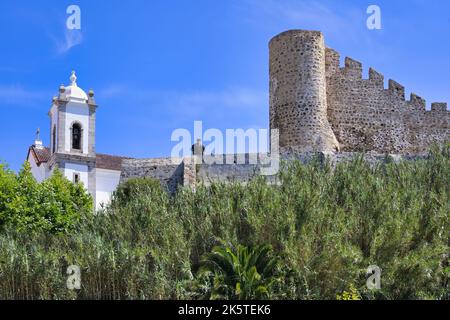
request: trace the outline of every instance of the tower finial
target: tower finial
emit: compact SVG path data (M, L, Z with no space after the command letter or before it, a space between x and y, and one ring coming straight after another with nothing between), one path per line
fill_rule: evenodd
M70 77L71 85L73 86L77 86L76 79L77 81L76 72L74 71L72 71L72 73Z

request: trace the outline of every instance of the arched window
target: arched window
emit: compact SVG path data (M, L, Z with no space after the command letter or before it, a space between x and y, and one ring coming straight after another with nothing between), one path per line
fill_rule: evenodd
M82 132L81 125L77 123L74 123L72 127L72 149L77 150L81 150L81 138Z
M56 149L56 125L53 126L52 135L52 153L55 153Z

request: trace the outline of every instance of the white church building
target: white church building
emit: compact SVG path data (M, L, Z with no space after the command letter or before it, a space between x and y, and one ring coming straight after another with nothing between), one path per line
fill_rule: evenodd
M31 166L34 177L40 182L48 178L56 166L71 181L75 183L82 183L93 197L98 210L110 201L111 194L117 188L120 178L123 157L114 156L96 153L95 145L96 117L97 105L94 98L94 93L91 89L87 94L77 85L75 72L71 72L70 85L66 87L62 85L59 89L59 94L53 98L49 113L50 121L50 147L45 147L40 139L38 130L35 142L28 150L27 160Z

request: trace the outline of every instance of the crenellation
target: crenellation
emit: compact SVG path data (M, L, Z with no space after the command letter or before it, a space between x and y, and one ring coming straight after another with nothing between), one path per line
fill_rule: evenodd
M194 145L193 154L187 157L174 157L146 159L135 159L96 154L95 147L96 104L93 89L87 94L77 86L75 72L71 77L72 84L68 87L60 86L59 95L53 98L50 112L52 139L51 147L47 149L48 155L47 167L50 172L56 166L64 170L70 179L77 177L74 166L86 167L85 185L99 207L113 188L104 191L105 180L115 188L119 182L145 177L155 179L170 193L174 194L182 187L196 188L201 184L207 185L212 182L231 182L246 183L258 175L268 173L266 181L270 183L276 182L278 168L295 159L308 163L317 154L322 164L327 158L334 164L354 158L355 153L364 152L369 162L375 164L386 160L385 154L394 155L394 159L421 159L433 143L443 144L450 141L450 113L447 109L447 103L436 102L431 105L431 110L427 111L425 100L412 92L409 100L405 101L405 87L390 79L388 88L384 89L384 75L370 67L367 79L363 78L363 64L347 57L344 68L340 68L340 53L327 47L322 33L297 30L292 30L274 37L269 44L270 94L270 129L279 129L278 133L271 131L271 138L279 136L278 145L270 145L271 153L207 155L199 142ZM71 102L82 102L86 111L85 122L87 147L85 154L73 146L73 126L67 117L75 115L76 111L70 110ZM268 159L272 170L268 170ZM101 170L111 172L106 175Z
M363 77L363 64L347 56L344 67L340 67L340 53L327 47L322 33L315 31L290 30L272 38L269 44L270 94L270 129L278 129L279 144L270 146L273 153L208 155L200 152L186 158L122 159L120 182L139 177L148 177L160 181L163 187L173 194L181 187L195 188L201 184L207 185L213 182L231 182L246 183L261 173L268 158L281 159L281 168L292 159L307 163L317 155L322 163L328 159L333 166L339 162L351 160L357 153L364 152L366 160L373 164L388 161L423 159L433 143L443 144L450 141L450 114L445 103L433 103L430 110L426 111L426 100L412 92L409 99L405 101L405 87L393 80L389 80L388 89L384 85L385 75L369 67L367 79ZM59 117L65 117L66 91L62 86L59 96L52 101L59 108ZM93 91L89 91L87 101L94 120L95 104ZM95 156L87 159L91 176L95 176ZM48 164L64 166L66 158L62 157L62 161L56 163L51 158ZM70 160L79 162L81 156L69 154ZM266 177L268 183L276 183L276 175ZM96 188L95 184L89 183L90 188Z
M408 100L407 102L413 111L414 110L424 112L426 111L426 100L422 98L414 93L411 93L410 98L409 102Z
M381 89L384 89L384 75L378 72L374 69L373 68L369 68L369 80L373 82L375 85Z
M447 110L447 103L440 103L436 102L431 104L431 111L438 112L446 112Z
M412 92L409 100L405 100L405 87L393 80L389 80L388 89L384 84L385 76L373 68L368 69L368 79L363 79L363 64L347 56L344 67L340 67L340 53L325 46L323 34L315 31L289 30L273 38L269 43L270 55L270 90L270 129L279 129L279 156L281 168L294 159L308 164L317 154L322 164L327 160L333 165L353 159L356 153L365 152L365 159L372 165L389 161L413 160L425 158L429 148L434 142L441 144L450 141L450 114L445 103L433 103L430 111L426 111L426 100ZM195 188L201 184L208 185L213 182L227 183L232 182L245 184L261 173L262 160L271 154L241 154L205 155L196 163L191 157L174 161L167 158L159 159L123 160L121 181L134 177L150 177L158 180L173 194L180 186ZM268 183L276 183L277 179L277 175L265 177ZM249 162L250 158L258 159L257 163Z
M340 54L336 51L335 50L330 48L326 48L325 55L326 53L326 67L327 77L328 77L336 73L340 70Z
M395 95L399 97L404 101L405 101L405 87L397 82L391 79L389 79L389 81L388 90Z
M345 59L345 66L343 70L344 74L351 78L358 79L362 79L362 75L363 71L362 63L351 58L347 57Z
M313 38L311 33L300 30L292 31L275 37L276 41L271 41L270 68L271 89L270 94L270 121L271 129L280 128L280 147L285 148L293 148L304 151L315 150L314 145L322 141L327 141L322 151L358 152L365 151L394 154L413 154L426 152L433 142L442 143L450 141L450 114L445 103L433 103L431 111L426 111L426 103L424 99L413 93L407 102L405 98L405 87L393 80L389 80L388 89L384 85L384 76L373 68L369 68L368 79L362 79L363 64L347 56L344 68L340 67L340 53L330 48L326 48L323 54L322 47L323 37L315 31ZM301 51L291 51L286 49L293 47Z

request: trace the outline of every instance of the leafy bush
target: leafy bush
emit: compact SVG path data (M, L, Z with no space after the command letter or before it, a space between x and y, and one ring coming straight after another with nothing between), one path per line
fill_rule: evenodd
M202 261L200 269L198 273L196 282L201 285L196 284L197 290L204 296L201 298L216 299L247 300L252 299L266 299L271 297L274 284L278 281L277 274L277 269L278 259L271 256L272 247L268 245L260 245L262 246L250 247L238 246L236 251L229 247L218 246L213 248L212 252L205 255Z
M9 215L7 214L8 212L9 204L13 201L14 193L18 188L17 184L18 185L16 177L13 171L12 171L4 164L0 162L0 226L5 224L6 220Z
M209 297L191 294L203 259L217 245L228 242L232 247L270 245L274 255L280 257L278 268L281 273L280 282L273 283L271 299L334 299L352 287L361 299L449 299L450 295L450 200L450 154L449 147L433 151L427 159L405 162L370 165L360 157L332 168L317 161L307 164L293 163L280 174L278 184L268 184L262 177L246 185L217 183L209 187L199 186L196 190L182 189L172 198L155 183L147 181L128 182L134 187L120 187L110 207L89 219L82 219L77 225L76 231L56 236L45 232L28 234L5 230L0 235L0 298L51 299L89 298L96 299L193 299ZM0 172L0 208L8 208L11 202L10 187L20 183L5 169ZM72 263L80 266L82 274L82 290L75 292L66 289L66 267ZM366 288L366 270L371 264L381 267L381 291L371 291ZM143 192L131 191L141 184L151 186ZM203 282L204 293L212 288L208 282Z
M80 221L81 217L86 215L91 216L93 205L92 199L85 190L82 184L74 184L65 178L60 171L56 169L51 177L42 183L38 183L34 178L31 172L30 163L26 162L25 163L17 176L3 165L0 168L0 226L14 229L20 232L38 231L42 231L54 233L61 233L70 231L75 227L76 223Z
M117 190L114 192L112 202L116 204L123 205L131 201L137 197L155 194L157 195L162 193L162 188L160 182L156 180L148 178L131 178L118 186Z
M337 296L337 300L361 300L361 299L357 290L354 286L353 284L350 284L348 291L344 291L342 294L338 294Z

